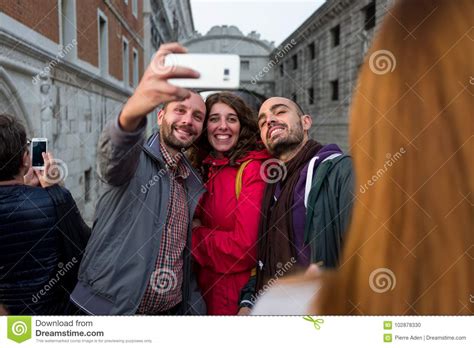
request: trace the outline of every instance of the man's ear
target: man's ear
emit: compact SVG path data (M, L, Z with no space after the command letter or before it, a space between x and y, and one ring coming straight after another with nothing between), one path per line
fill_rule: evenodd
M312 125L312 117L309 115L304 115L303 114L302 119L303 130L308 131L309 131Z
M162 108L158 113L157 116L157 121L159 126L161 126L162 122L165 112Z
M23 155L22 162L24 164L28 164L30 163L30 159L29 152L27 151L25 151Z
M22 167L25 171L26 172L28 171L31 165L31 161L29 152L27 151L25 151L22 158Z

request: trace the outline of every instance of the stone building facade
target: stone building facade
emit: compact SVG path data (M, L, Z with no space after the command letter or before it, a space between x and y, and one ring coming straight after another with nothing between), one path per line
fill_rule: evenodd
M194 34L194 23L193 21L190 0L178 0L174 1L166 0L144 0L143 18L144 24L143 28L146 63L149 63L153 55L162 43L177 41L178 42L186 40Z
M182 42L188 49L190 53L196 53L235 54L240 55L241 62L240 77L240 87L267 96L273 95L274 91L274 81L273 74L258 74L266 68L270 54L274 48L273 42L269 42L260 38L259 34L254 31L245 36L236 26L214 26L203 36L197 33L189 39Z
M147 67L156 51L157 51L161 44L168 42L183 42L193 35L195 30L192 15L190 0L144 0L143 11L143 25L144 47L144 66ZM147 132L150 134L157 125L156 110L148 115Z
M98 137L107 121L117 116L124 102L133 90L143 72L144 62L144 41L142 31L143 25L141 0L88 0L86 7L80 0L42 0L41 5L35 1L0 0L0 111L12 114L21 120L26 127L29 137L48 137L49 148L67 167L65 185L72 193L87 222L91 222L99 190L99 182L96 172L96 148Z
M305 112L313 116L312 137L323 143L337 143L348 151L348 114L352 90L356 82L359 68L369 47L374 34L378 29L384 16L392 4L392 0L328 0L272 52L270 59L275 80L275 94L297 100Z

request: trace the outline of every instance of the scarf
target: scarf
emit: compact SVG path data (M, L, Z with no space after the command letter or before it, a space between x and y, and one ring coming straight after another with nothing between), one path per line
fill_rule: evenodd
M267 185L265 189L262 204L262 211L264 212L259 225L259 233L258 252L259 260L257 270L257 276L256 291L259 291L267 282L271 278L275 277L276 272L293 257L297 254L293 242L294 230L293 228L292 209L294 198L294 189L298 181L301 171L311 158L315 156L323 146L310 138L293 159L283 165L286 168L279 168L286 174L278 181ZM281 193L276 201L274 197L277 185L280 185Z

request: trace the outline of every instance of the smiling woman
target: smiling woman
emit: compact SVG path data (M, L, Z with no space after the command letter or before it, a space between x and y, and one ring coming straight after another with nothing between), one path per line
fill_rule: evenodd
M225 157L225 153L234 148L238 141L240 130L240 122L235 110L227 104L219 102L213 105L210 111L209 115L207 131L208 139L209 142L213 148L217 158L221 158Z
M247 282L256 263L256 244L260 214L260 208L265 182L260 174L260 169L263 161L270 157L258 139L258 132L255 115L242 99L230 93L217 93L207 97L206 107L208 114L204 127L207 131L193 148L194 162L205 178L207 191L203 196L196 211L193 231L192 252L197 264L198 281L208 308L208 314L232 315L237 314L239 293L242 288ZM201 148L201 154L196 152Z

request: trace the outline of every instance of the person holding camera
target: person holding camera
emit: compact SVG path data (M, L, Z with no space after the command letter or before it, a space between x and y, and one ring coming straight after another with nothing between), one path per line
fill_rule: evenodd
M185 48L176 43L168 43L161 46L145 73L135 91L126 103L118 117L108 124L101 135L98 146L98 167L101 178L107 185L106 191L101 197L97 205L92 235L79 271L79 281L70 298L82 312L101 315L136 314L150 315L205 314L205 306L191 272L191 224L195 208L204 189L201 179L184 156L184 152L201 134L206 113L205 104L200 95L168 83L169 78L195 78L199 75L191 69L180 67L166 67L163 63L167 53L185 53ZM159 130L145 142L146 115L162 104L162 108L158 114Z
M90 234L90 228L85 224L69 191L57 184L63 179L58 174L55 161L51 153L43 153L44 171L32 168L29 150L29 143L24 126L13 116L1 113L0 121L0 302L8 313L15 315L36 315L67 314L69 306L69 293L76 282L77 272L82 254Z

